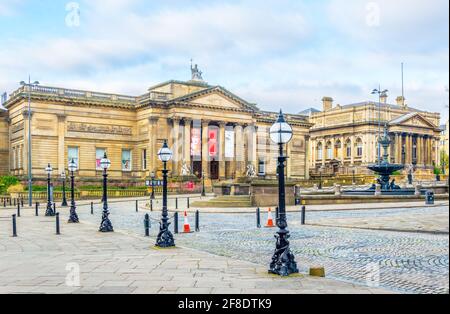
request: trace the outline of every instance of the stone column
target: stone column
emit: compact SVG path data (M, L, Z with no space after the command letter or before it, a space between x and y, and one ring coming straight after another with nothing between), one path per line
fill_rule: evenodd
M210 121L204 120L202 120L202 170L205 174L206 178L209 178L210 174L209 163L209 153L208 149L209 133L209 125Z
M181 163L182 159L181 152L180 126L181 118L175 116L172 120L173 124L172 133L171 135L172 139L172 148L173 152L172 167L172 175L174 176L178 176L180 175Z
M402 138L400 133L396 133L395 136L395 153L396 151L395 158L395 163L400 164L401 162L401 154Z
M157 134L158 130L157 125L158 125L159 117L150 117L148 120L148 153L147 151L148 168L149 172L153 172L154 171L156 175L158 173L156 173L158 166L158 159L157 154L159 150L157 146Z
M242 176L245 168L244 164L245 164L244 148L243 127L242 125L236 125L235 129L236 145L236 155L235 159L236 169L236 178Z
M184 122L184 133L183 154L183 160L186 164L188 166L191 168L191 128L192 120L185 117Z
M418 135L417 140L417 164L421 166L422 164L423 166L423 137L420 135Z
M345 160L345 139L343 135L341 138L341 151L340 155L341 153L342 166L344 166Z
M424 165L426 168L429 164L429 157L428 140L429 142L428 136L424 136L423 143L423 152L424 156L423 157Z
M58 133L58 175L60 175L63 171L64 173L66 168L65 153L65 127L66 115L61 114L63 115L57 115L58 121L58 129L57 127Z
M411 164L412 162L412 147L411 142L412 138L411 134L407 134L406 137L406 150L405 148L406 154L406 164Z
M222 121L219 125L219 141L220 145L219 154L219 176L220 180L225 180L226 178L226 169L225 148L225 133L226 123Z

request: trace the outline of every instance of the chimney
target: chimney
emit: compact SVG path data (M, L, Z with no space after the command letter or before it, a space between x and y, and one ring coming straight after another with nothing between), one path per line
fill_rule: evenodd
M322 99L323 105L323 110L324 112L327 111L331 110L333 107L333 98L329 97L325 97Z
M406 101L405 103L406 99L402 96L400 96L396 98L397 105L401 107L406 107Z

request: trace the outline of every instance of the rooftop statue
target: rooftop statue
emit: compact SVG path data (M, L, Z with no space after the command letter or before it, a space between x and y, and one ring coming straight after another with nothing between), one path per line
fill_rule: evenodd
M203 72L200 71L197 64L196 63L194 67L191 63L191 67L192 79L194 81L203 81L203 77L202 76Z

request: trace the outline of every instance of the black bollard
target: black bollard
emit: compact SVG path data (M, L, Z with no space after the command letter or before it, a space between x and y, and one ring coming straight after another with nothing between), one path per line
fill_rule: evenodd
M35 216L39 216L39 204L40 203L36 202L35 207Z
M304 225L306 224L306 206L302 206L301 224Z
M176 198L175 201L175 207L178 211L178 198Z
M179 216L178 212L175 212L174 217L174 233L177 234L179 233L179 224L178 220Z
M188 196L187 201L187 207L189 210L190 206L190 199Z
M3 206L6 207L6 199L3 199Z
M200 214L198 210L196 211L195 220L195 228L196 232L200 232L200 228L199 224L200 220Z
M21 217L21 211L20 204L18 201L17 206L17 217Z
M94 215L94 204L95 203L91 202L91 215Z
M16 206L16 200L15 198L13 204L14 202L14 206Z
M261 228L261 213L260 208L257 208L256 212L257 224L257 228Z
M139 212L139 206L138 208L139 204L139 202L137 199L135 203L136 203L136 207L135 205L136 209L136 212Z
M56 213L56 235L60 235L60 220L59 213Z
M56 213L56 203L53 203L53 212Z
M21 199L21 205L23 208L24 205L24 201L22 197Z
M12 215L12 223L13 233L13 237L17 237L17 230L16 215L14 215L16 214Z
M150 218L148 213L147 215L146 213L144 222L145 230L145 236L148 237L150 236Z
M150 209L152 213L153 211L153 200L150 200Z

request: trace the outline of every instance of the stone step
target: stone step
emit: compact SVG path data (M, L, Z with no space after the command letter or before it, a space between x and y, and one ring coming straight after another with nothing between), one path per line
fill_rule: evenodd
M252 205L250 196L222 196L214 198L208 201L199 201L192 204L193 207L208 208L208 207L213 208L232 208L251 207Z

